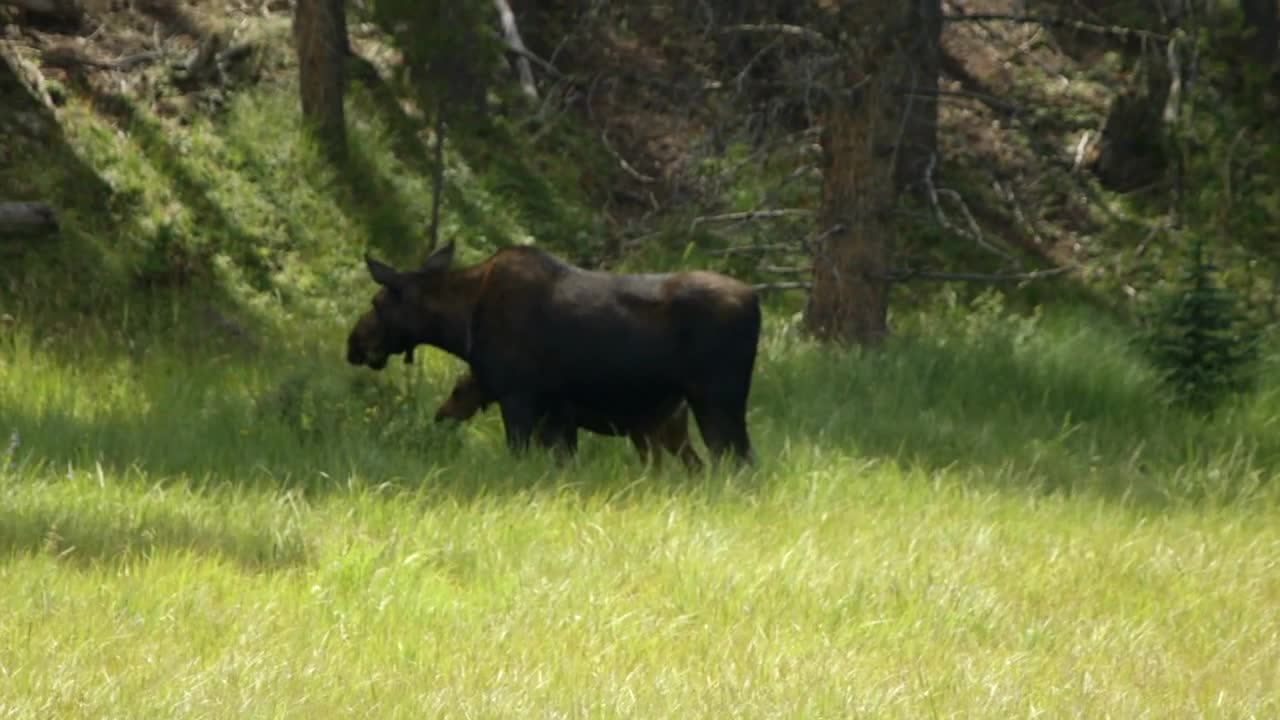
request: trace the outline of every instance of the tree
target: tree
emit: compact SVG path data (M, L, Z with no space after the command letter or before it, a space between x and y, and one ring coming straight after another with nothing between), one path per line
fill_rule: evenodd
M842 3L828 15L826 26L834 29L841 56L834 85L830 92L822 128L823 180L819 235L815 244L812 290L805 312L805 327L819 339L841 342L876 343L888 334L887 313L890 292L889 261L895 242L894 212L897 199L902 143L912 108L931 107L936 114L936 105L913 104L914 93L902 92L919 73L912 53L914 35L924 31L917 19L922 6L897 0L864 0Z
M1280 12L1276 0L1239 0L1243 12L1246 30L1252 30L1253 34L1249 44L1253 59L1269 70L1274 67L1280 47Z
M344 109L344 70L347 36L342 3L334 0L297 0L294 23L294 33L299 61L300 94L304 119L317 134L327 149L337 155L345 154L346 145Z
M904 91L908 94L904 118L903 136L899 150L895 182L900 191L908 191L921 198L927 190L923 178L937 154L938 80L940 71L942 15L941 0L911 0L911 15L909 23L919 29L909 36L906 51L912 62Z

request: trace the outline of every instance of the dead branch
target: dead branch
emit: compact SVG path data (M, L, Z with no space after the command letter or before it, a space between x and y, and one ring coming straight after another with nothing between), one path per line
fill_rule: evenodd
M494 0L494 4L498 12L506 44L516 52L517 56L516 64L521 86L525 94L535 101L539 98L528 57L528 52L522 39L517 26L514 14L507 0Z
M947 98L968 99L978 101L992 110L1002 114L1014 115L1025 111L1019 106L988 93L967 89L951 91L950 90L922 91L904 86L895 86L895 90L914 97L936 97L940 99Z
M48 91L48 86L42 73L35 63L25 58L12 41L0 38L0 64L7 65L10 72L20 85L26 88L29 94L47 109L52 110L54 105Z
M41 55L41 62L43 66L64 68L87 67L108 70L127 71L137 66L154 62L164 56L159 50L151 50L122 56L113 60L101 60L90 56L81 49L68 45L59 45L45 50Z
M1019 273L998 274L937 272L907 268L895 270L885 275L878 275L873 278L895 282L918 280L949 282L997 283L1018 283L1043 279L1065 274L1079 269L1079 265L1073 264L1055 268Z
M1011 206L1017 219L1029 232L1034 242L1039 246L1045 246L1044 239L1039 233L1031 219L1026 215L1018 198L1012 187L997 180L992 183L994 189L999 197Z
M608 138L607 130L601 132L602 143L606 150L618 161L621 168L629 175L640 182L648 184L656 181L653 177L642 174L637 170L618 152L613 147Z
M74 0L0 0L0 4L11 5L31 12L69 18L79 18L83 13L83 8Z
M779 243L765 244L738 246L710 252L709 254L715 256L725 256L752 253L763 253L775 251L780 251L804 249L802 245L797 244Z
M429 230L429 250L434 251L438 244L439 230L439 215L443 186L444 162L443 145L446 131L444 102L440 102L436 109L434 146L433 189L431 215Z
M922 176L930 206L939 225L956 234L969 239L979 246L1006 259L1011 259L1008 254L986 241L976 220L959 193L950 189L936 187L933 180L933 173L936 166L937 155L932 154ZM943 210L939 198L943 194L957 204L965 218L968 228L961 228L952 223Z
M1168 35L1141 29L1115 25L1103 25L1065 18L1046 16L991 13L967 13L963 9L952 6L953 14L942 15L943 22L1008 22L1018 24L1031 24L1050 27L1057 26L1079 31L1128 39L1132 38L1165 42L1171 39Z
M824 45L829 45L828 39L818 31L806 27L788 24L771 23L773 24L741 24L724 27L720 32L725 34L732 33L752 33L779 34L802 38Z
M791 290L808 290L812 287L812 283L806 282L777 282L775 283L768 283L756 284L751 287L758 292L786 291Z
M757 267L760 271L778 274L806 274L812 272L812 267L795 267L768 265L763 264Z
M812 217L813 211L808 209L798 208L791 208L787 209L759 210L696 217L691 224L692 229L703 223L710 222L740 222L758 220L775 219L783 217Z
M11 202L0 202L0 233L4 234L33 232L48 230L56 230L58 226L54 210L46 204L37 202L9 201Z

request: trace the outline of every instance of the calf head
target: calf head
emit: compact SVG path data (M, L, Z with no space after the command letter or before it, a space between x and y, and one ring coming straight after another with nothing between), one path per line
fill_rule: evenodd
M439 407L435 415L435 421L440 422L446 420L466 421L489 404L490 400L472 374L468 373L457 381L446 401Z
M381 287L372 299L372 308L358 320L347 340L347 360L354 365L364 365L376 370L382 369L391 355L404 353L406 363L411 363L414 346L421 344L442 345L451 327L468 322L468 318L459 318L459 302L450 296L445 280L453 255L454 246L452 241L432 254L418 271L401 272L366 255L365 259L371 276Z

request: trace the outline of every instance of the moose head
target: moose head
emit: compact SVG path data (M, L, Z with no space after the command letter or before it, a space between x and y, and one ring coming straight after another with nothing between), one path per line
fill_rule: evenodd
M401 272L365 254L365 261L372 279L381 286L372 299L372 308L359 319L347 339L347 358L349 363L379 370L385 367L390 356L403 352L406 363L413 363L413 349L420 344L429 344L457 353L454 339L460 335L459 328L465 329L470 320L465 298L447 281L454 253L454 244L450 242L432 253L418 270Z

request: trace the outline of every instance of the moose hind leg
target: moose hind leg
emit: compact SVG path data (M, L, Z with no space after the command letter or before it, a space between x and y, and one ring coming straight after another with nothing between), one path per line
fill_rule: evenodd
M552 451L560 457L568 457L574 455L577 449L577 425L572 415L561 406L553 405L546 406L536 421L536 438L539 445Z
M700 392L691 393L689 402L712 457L718 460L731 450L739 461L749 464L755 462L746 424L746 394L731 387L714 386Z

